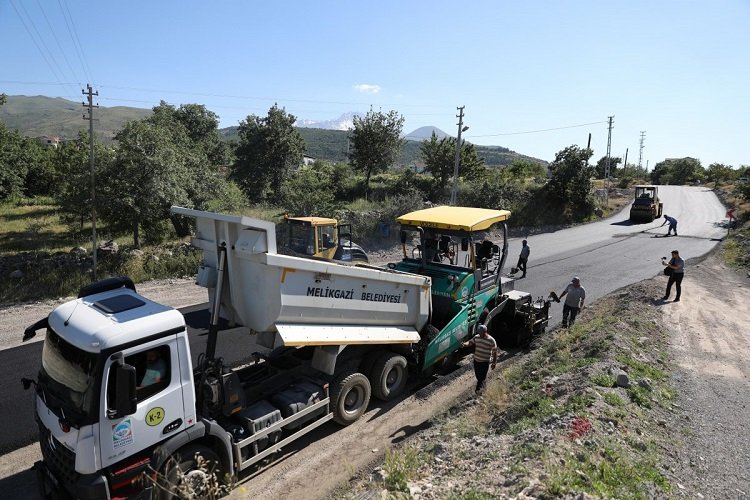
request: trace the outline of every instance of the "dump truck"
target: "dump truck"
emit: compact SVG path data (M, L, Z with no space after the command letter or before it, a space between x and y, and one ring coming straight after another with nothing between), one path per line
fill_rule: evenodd
M285 215L283 224L279 225L282 234L279 239L280 246L298 256L306 256L353 263L369 263L369 259L362 247L352 241L351 224L339 224L337 219L314 216L296 217Z
M635 185L635 198L630 210L630 220L634 222L650 222L662 216L663 210L663 204L658 196L658 186L652 185Z
M406 389L408 379L429 374L438 363L458 350L481 320L502 337L516 327L528 331L543 329L548 306L531 304L526 293L502 289L513 284L499 274L508 248L505 223L511 212L474 209L413 213L400 218L405 258L384 268L356 266L277 253L275 224L257 219L173 207L174 214L196 220L193 244L204 252L195 283L208 289L210 319L206 347L193 365L185 318L179 311L140 295L128 277L109 278L81 288L78 298L63 304L25 330L24 341L45 330L40 372L35 380L23 379L26 388L34 387L34 404L43 459L35 464L42 496L86 498L167 497L188 487L197 498L207 495L213 479L230 484L244 471L266 464L278 450L331 420L345 426L356 421L366 410L371 397L390 401ZM229 367L215 354L222 325L241 328L254 337L256 348L249 362ZM503 227L502 251L496 244L473 240L475 233L498 223ZM437 231L456 240L437 239L444 261L427 259L427 236ZM414 233L420 241L413 254L406 255L408 235Z

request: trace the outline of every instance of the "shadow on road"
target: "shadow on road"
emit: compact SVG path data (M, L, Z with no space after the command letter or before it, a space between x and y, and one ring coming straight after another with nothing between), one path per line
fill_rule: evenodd
M2 492L2 498L6 500L24 500L37 497L38 492L37 481L35 472L30 468L26 470L7 477L0 480L0 492Z
M0 420L3 424L0 428L0 453L5 453L27 445L35 441L38 433L33 410L34 390L23 390L20 379L24 377L36 380L41 361L42 345L41 341L17 347L0 351L0 380L5 381L0 386Z

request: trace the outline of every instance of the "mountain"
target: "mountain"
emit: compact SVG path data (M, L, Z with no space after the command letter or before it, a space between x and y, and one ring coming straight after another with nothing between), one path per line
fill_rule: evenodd
M88 130L88 121L82 119L84 109L81 103L59 98L40 96L8 96L7 104L0 106L0 121L9 128L18 130L28 137L56 136L67 139L76 137L79 131ZM298 120L296 126L306 145L305 155L327 161L346 161L349 145L349 130L353 125L353 118L362 114L351 112L342 114L338 119L325 121ZM111 143L114 136L128 121L142 119L151 115L151 109L118 106L114 107L100 107L94 110L96 137L106 143ZM420 145L423 140L428 140L434 131L438 138L451 136L436 127L427 126L419 128L404 136L407 140L397 161L400 166L411 166L421 161ZM545 163L541 160L523 155L500 146L477 146L476 150L488 166L501 166L510 164L515 158ZM221 139L229 141L238 139L237 126L219 129Z
M452 137L451 135L446 133L440 129L436 127L430 126L425 126L419 128L404 136L405 139L410 140L417 141L430 140L433 133L435 133L437 139L440 139L448 137Z
M7 103L0 107L0 122L4 123L8 128L18 130L23 134L30 137L51 136L57 136L64 139L71 139L76 137L79 131L88 131L89 122L83 119L84 108L80 102L75 102L60 98L52 98L44 96L8 96ZM105 143L111 143L116 132L123 128L128 121L141 119L150 115L153 111L146 109L120 106L112 107L102 107L94 109L96 136Z

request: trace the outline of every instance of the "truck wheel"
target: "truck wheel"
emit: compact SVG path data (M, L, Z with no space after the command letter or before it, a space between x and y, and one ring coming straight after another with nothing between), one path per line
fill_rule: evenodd
M154 496L161 500L169 500L188 497L197 499L210 498L215 498L223 492L225 480L219 457L212 449L201 445L187 445L171 456L164 465L157 479ZM198 456L203 457L200 465Z
M380 349L374 351L368 352L363 358L359 366L359 372L363 374L372 380L373 368L376 364L380 357L384 355L387 351Z
M404 357L395 353L389 352L382 355L376 362L371 373L372 392L375 397L383 401L387 401L393 399L405 389L408 377L407 368L407 362Z
M331 384L331 402L333 415L333 420L341 425L348 425L356 421L366 410L369 403L371 392L371 387L369 381L366 376L358 372L345 372L337 377Z

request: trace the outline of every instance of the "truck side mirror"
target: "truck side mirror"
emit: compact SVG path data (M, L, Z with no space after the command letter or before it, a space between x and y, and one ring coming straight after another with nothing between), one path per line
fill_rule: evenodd
M115 407L115 414L110 418L120 418L135 413L137 408L136 385L136 370L134 366L125 364L115 366L115 384L116 388Z

